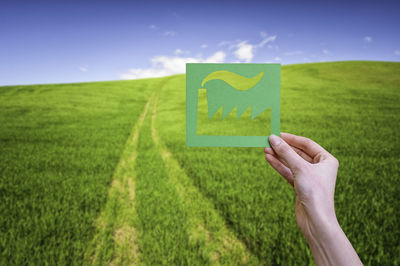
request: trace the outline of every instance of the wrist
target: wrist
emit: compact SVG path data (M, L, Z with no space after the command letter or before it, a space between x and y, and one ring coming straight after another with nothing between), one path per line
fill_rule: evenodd
M334 219L322 219L317 225L310 225L310 234L306 236L307 241L309 245L314 258L317 265L363 265L347 237L341 228L336 218Z
M304 234L314 258L317 265L335 265L331 260L332 260L330 252L335 244L335 238L339 237L342 232L341 228L336 219L326 219L326 217L320 217L317 219L313 219L310 224L308 234Z
M313 244L321 246L326 242L330 241L335 238L337 234L342 232L341 228L335 216L334 217L324 216L316 217L314 216L310 222L309 230L309 234L305 235L307 242Z
M324 195L320 195L320 193L316 193L311 195L308 199L307 204L304 204L305 210L308 215L308 219L310 223L309 226L313 234L318 235L325 235L333 231L340 229L340 225L339 224L335 212L333 195L332 197L327 197Z
M324 206L318 206L322 203L320 200L320 204L316 204L308 211L309 215L309 222L310 220L309 229L310 233L309 240L306 235L307 241L315 241L324 240L333 236L339 231L341 231L341 228L338 222L335 212L334 208L334 204L327 204L327 202L324 202Z

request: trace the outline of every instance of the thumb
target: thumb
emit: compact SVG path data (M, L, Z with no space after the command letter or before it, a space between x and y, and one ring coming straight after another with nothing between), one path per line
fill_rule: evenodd
M297 172L301 169L304 164L304 160L282 139L279 137L275 135L270 135L269 137L269 141L273 149L278 156L285 161L291 170L293 172Z

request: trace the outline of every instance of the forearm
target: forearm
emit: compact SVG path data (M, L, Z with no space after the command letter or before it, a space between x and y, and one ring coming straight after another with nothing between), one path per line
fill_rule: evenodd
M336 219L334 221L326 222L323 226L319 226L319 228L312 228L309 235L306 238L312 252L314 258L317 265L362 265L362 263L353 247L341 228Z

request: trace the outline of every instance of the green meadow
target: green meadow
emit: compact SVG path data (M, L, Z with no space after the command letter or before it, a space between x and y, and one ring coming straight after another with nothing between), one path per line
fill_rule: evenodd
M140 80L0 87L0 265L297 265L314 264L305 240L296 226L293 189L265 162L263 148L186 148L185 74L170 77ZM399 265L400 259L400 63L355 61L291 65L282 66L281 109L281 131L309 137L330 151L340 162L335 198L335 206L338 220L365 265ZM270 116L268 110L261 118L250 120L249 114L236 121L235 113L226 117L239 125L228 132L244 135L265 131ZM225 131L217 125L222 114L218 113L209 121L205 113L200 120L203 132Z

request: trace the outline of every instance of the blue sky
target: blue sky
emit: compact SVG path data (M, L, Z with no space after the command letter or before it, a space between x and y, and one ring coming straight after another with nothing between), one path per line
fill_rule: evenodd
M277 62L283 64L345 60L371 60L400 61L400 3L394 1L195 1L10 1L2 0L0 6L0 85L50 83L113 80L166 75L183 72L185 62Z

